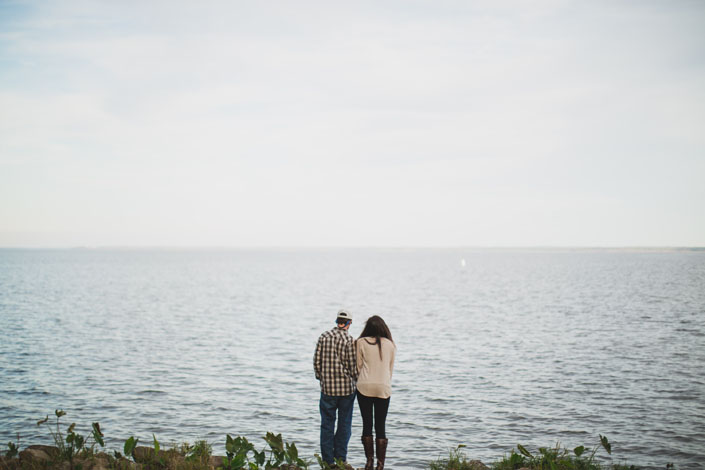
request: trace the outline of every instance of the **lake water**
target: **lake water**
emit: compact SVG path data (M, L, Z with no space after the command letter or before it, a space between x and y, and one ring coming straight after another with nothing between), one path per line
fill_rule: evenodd
M109 449L119 449L131 434L149 443L153 432L163 445L206 438L221 454L226 433L246 436L260 447L265 431L281 432L286 440L294 440L305 457L318 452L318 384L313 375L312 358L318 334L332 327L336 311L345 306L356 316L350 332L357 337L367 317L378 313L388 322L398 348L387 432L389 436L388 468L422 468L458 444L465 444L468 456L491 462L520 443L531 449L560 443L568 447L597 444L601 433L612 441L612 460L662 468L671 461L680 469L703 468L705 443L705 251L423 250L344 249L324 250L0 250L0 442L14 441L20 432L22 446L50 441L49 433L34 423L59 407L86 433L91 421L101 422ZM358 466L365 462L359 438L362 423L356 408L349 460Z

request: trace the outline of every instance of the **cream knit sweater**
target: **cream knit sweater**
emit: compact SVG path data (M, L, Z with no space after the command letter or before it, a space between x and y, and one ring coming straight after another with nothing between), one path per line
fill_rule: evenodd
M389 398L391 394L391 381L395 357L396 347L394 343L386 338L381 338L381 346L382 357L380 358L379 346L376 343L376 339L372 337L359 338L356 342L356 349L357 367L359 374L357 382L357 388L359 392L368 397Z

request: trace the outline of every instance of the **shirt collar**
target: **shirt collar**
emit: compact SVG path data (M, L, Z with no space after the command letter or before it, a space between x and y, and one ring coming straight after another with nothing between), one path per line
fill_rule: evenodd
M337 333L342 334L346 336L349 334L347 330L343 328L338 328L336 325L333 329L334 332L339 332Z

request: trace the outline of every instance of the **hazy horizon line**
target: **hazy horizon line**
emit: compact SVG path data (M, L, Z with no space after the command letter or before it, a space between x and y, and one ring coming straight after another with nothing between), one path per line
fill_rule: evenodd
M505 245L450 245L446 246L434 245L323 245L319 246L299 245L224 245L220 246L192 245L102 245L91 246L87 245L71 246L65 245L57 246L46 245L42 246L0 246L0 250L23 250L96 251L226 251L299 250L303 251L332 250L449 250L507 251L543 251L556 250L579 251L642 251L646 252L665 251L705 251L705 246L669 245Z

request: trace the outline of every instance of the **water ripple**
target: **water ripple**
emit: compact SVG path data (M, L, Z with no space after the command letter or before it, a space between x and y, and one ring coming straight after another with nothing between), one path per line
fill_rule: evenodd
M613 444L615 462L627 461L649 468L663 468L668 461L683 469L698 468L705 441L705 384L701 370L705 360L705 253L543 252L444 250L204 251L0 250L0 439L13 440L20 431L23 443L48 441L35 422L58 407L68 411L70 421L85 426L100 420L111 448L118 449L131 434L149 443L153 432L166 444L206 438L221 452L225 433L246 435L260 446L265 431L281 432L286 439L295 439L303 456L318 452L318 390L311 364L316 337L332 323L331 313L344 305L356 314L352 334L360 333L364 317L379 313L389 322L399 349L388 426L390 468L422 468L462 442L472 457L488 461L510 451L518 443L533 447L561 444L595 446L598 434L607 434ZM362 462L362 449L353 438L350 458ZM362 432L357 411L352 434Z

